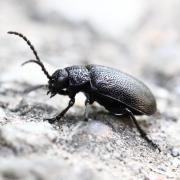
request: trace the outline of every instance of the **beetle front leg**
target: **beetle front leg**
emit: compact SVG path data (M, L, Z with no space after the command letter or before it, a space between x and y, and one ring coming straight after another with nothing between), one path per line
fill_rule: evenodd
M66 113L74 104L75 102L75 98L71 98L73 99L70 99L68 106L59 114L55 117L53 118L43 119L46 120L50 123L52 124L53 123L60 120Z
M33 91L40 89L47 89L48 87L48 85L37 85L30 87L22 91L23 94L27 94Z
M135 117L132 112L128 109L126 107L125 111L126 109L126 112L130 117L133 121L136 126L136 127L138 130L141 136L150 144L154 147L154 148L159 150L160 153L161 151L158 145L154 143L151 139L149 139L146 133L139 125Z

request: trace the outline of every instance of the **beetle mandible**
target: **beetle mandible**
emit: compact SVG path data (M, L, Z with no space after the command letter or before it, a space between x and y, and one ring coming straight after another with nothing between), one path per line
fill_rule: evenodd
M108 111L115 115L128 115L133 121L142 137L155 148L160 149L147 135L143 129L139 125L134 115L153 115L156 111L156 102L155 98L147 86L132 76L112 68L99 65L85 65L87 66L76 65L57 70L50 76L44 65L40 59L34 47L28 39L22 34L14 31L10 31L7 33L16 35L24 39L34 53L36 60L32 59L27 61L22 64L35 63L39 65L44 73L48 79L48 90L47 94L50 94L50 98L58 94L63 95L69 96L70 100L68 106L59 114L56 117L47 119L50 123L54 123L55 121L59 121L74 104L75 102L75 97L78 92L82 92L86 95L85 108L85 120L88 120L88 114L87 107L95 102L95 101L106 108Z

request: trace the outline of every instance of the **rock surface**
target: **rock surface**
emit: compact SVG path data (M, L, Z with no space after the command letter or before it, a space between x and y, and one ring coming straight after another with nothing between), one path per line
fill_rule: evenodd
M125 21L131 14L121 13L115 9L113 15L122 16L116 30L111 30L116 25L100 24L104 22L103 17L96 21L89 10L84 9L81 15L77 14L77 9L73 11L74 5L71 0L65 2L56 0L52 3L48 0L33 1L13 0L0 0L0 7L1 36L0 45L0 163L0 179L5 180L42 180L58 179L69 180L128 180L133 179L160 180L171 179L180 180L180 70L180 63L179 22L178 22L180 2L176 0L164 0L147 2L138 0L133 10L137 17ZM152 116L137 117L139 124L160 147L163 152L160 153L152 148L139 134L129 118L114 117L108 114L104 108L95 103L90 109L90 119L87 123L83 121L84 107L84 97L81 93L77 96L75 105L60 122L52 125L43 121L43 118L52 117L66 106L68 102L68 97L56 96L50 100L46 94L46 90L38 90L25 95L22 91L34 85L46 83L46 78L38 66L32 64L21 68L20 64L26 60L33 58L32 53L21 39L4 34L10 30L19 31L26 35L33 43L50 73L56 69L76 64L83 64L92 63L115 67L133 75L145 82L156 96L158 108L158 113ZM129 11L133 8L119 0L119 3ZM103 14L104 18L108 18L109 9L106 9ZM100 28L108 26L105 32ZM83 14L86 18L80 18Z

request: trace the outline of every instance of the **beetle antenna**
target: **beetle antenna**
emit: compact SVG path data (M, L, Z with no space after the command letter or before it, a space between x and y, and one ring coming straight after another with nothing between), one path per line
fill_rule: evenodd
M47 71L42 63L36 60L30 60L26 61L23 63L22 64L23 67L25 64L31 63L35 63L39 65L44 73L47 77L49 79L51 79L51 77Z
M18 36L24 39L25 42L26 40L26 42L30 48L33 52L33 53L35 56L38 62L39 60L40 62L40 59L37 53L37 52L32 44L27 38L28 37L26 37L22 34L17 32L11 31L9 31L8 34L13 34Z
M51 77L46 69L44 65L40 59L37 53L37 52L32 44L27 38L27 37L20 33L12 31L9 31L8 34L13 34L18 36L22 38L23 38L24 42L25 40L26 42L30 48L32 50L34 55L35 55L36 59L37 60L30 60L23 63L22 65L24 65L31 62L35 63L41 66L42 70L49 80L50 78L51 80Z

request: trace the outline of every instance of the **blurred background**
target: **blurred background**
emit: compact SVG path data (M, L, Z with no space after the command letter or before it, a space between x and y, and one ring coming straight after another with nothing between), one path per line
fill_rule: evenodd
M20 179L38 179L53 179L51 175L60 173L66 179L83 180L116 179L120 177L151 180L180 178L180 142L179 138L180 130L180 23L180 0L152 0L148 1L140 0L39 0L0 0L0 126L0 176L11 179L15 177L23 177ZM143 140L136 131L119 119L117 120L100 112L93 106L91 115L99 121L91 121L84 125L82 120L84 109L84 99L79 97L75 106L70 111L60 127L48 125L42 122L42 118L52 116L66 106L68 99L60 96L50 100L44 91L39 91L23 96L17 93L32 85L47 83L47 79L36 64L29 64L21 68L21 63L34 57L26 43L19 37L7 34L7 31L17 31L27 36L38 52L48 71L52 73L57 69L73 65L98 64L113 67L130 74L141 80L151 89L157 100L159 116L143 117L139 119L140 124L162 149L161 155L149 148ZM105 122L109 120L118 128L117 132L113 131ZM8 171L10 166L12 170Z
M144 78L148 81L152 81L161 86L165 86L174 91L180 91L178 85L174 82L174 78L177 79L180 66L179 53L180 46L179 41L179 37L180 25L178 21L180 4L179 0L162 0L158 1L128 0L124 1L108 0L85 0L87 1L79 0L74 1L72 0L41 0L37 1L33 0L0 0L0 32L1 36L0 47L1 51L0 56L0 73L6 72L12 65L14 69L25 60L33 57L32 53L21 39L5 34L10 30L21 32L29 38L35 46L42 60L55 68L60 68L76 64L83 64L92 63L115 67L121 70L132 74L140 78ZM45 78L40 71L40 77ZM33 66L36 72L38 68ZM8 78L1 75L1 78ZM25 79L26 74L22 75ZM18 77L19 80L23 77ZM173 80L173 87L171 83Z

